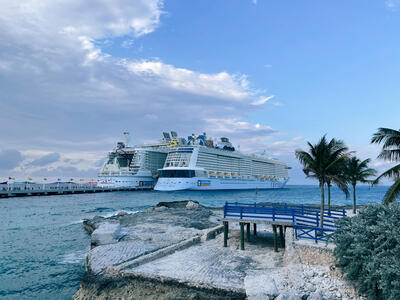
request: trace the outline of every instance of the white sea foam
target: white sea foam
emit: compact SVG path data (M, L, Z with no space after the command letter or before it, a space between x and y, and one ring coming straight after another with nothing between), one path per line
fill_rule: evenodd
M90 249L89 247L88 249L82 250L64 254L61 258L61 264L79 264L84 262L87 254Z
M74 221L68 224L71 225L79 224L83 223L83 219L81 219L77 221Z
M104 215L99 215L105 218L114 217L112 216L117 216L119 212L124 211L122 212L126 212L128 214L134 214L140 212L138 211L122 210L117 210L119 211L115 211Z

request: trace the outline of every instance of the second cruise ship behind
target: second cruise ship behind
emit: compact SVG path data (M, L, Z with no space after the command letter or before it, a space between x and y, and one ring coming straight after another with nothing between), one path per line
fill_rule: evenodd
M193 190L218 190L241 189L265 189L280 188L284 187L289 178L287 165L274 159L269 159L262 156L243 154L235 150L228 138L221 138L219 142L214 145L213 141L207 138L205 134L197 136L193 135L188 137L188 143L183 146L177 146L170 150L165 161L163 168L158 171L158 180L154 189L160 191Z
M145 187L149 188L154 187L156 181L156 177L158 169L162 168L165 162L166 158L171 146L177 146L181 144L186 144L185 140L178 137L177 133L172 131L171 134L164 132L163 137L159 142L134 146L130 146L129 133L125 131L126 142L117 142L117 147L108 154L107 158L98 175L98 181L97 185L100 187L134 188L139 187Z

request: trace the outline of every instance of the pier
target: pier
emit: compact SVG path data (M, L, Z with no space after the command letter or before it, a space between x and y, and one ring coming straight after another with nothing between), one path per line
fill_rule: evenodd
M278 240L277 231L279 228L279 244L283 246L285 227L293 227L296 239L310 239L318 243L318 241L327 241L338 227L335 224L335 220L346 216L346 211L343 209L324 209L323 220L323 227L319 226L320 218L320 208L312 206L289 204L284 204L250 203L226 202L224 206L224 216L223 220L224 230L224 247L227 247L228 243L229 222L239 222L240 228L240 249L245 250L245 224L246 226L246 241L250 241L251 230L250 228L253 223L253 235L257 236L257 224L271 224L273 229L274 246L274 250L278 252Z
M99 187L95 184L62 183L37 184L33 183L25 183L21 184L15 183L17 184L0 184L0 198L16 197L33 196L56 195L71 194L94 193L104 192L125 191L147 190L151 190L154 186L128 187Z

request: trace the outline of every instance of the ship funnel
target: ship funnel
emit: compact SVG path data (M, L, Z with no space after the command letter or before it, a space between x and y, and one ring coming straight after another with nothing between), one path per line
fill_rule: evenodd
M123 132L123 134L125 138L125 143L126 147L129 147L130 141L130 133L128 131L124 131L126 132Z
M169 142L171 139L170 134L167 132L163 132L163 136L165 141Z

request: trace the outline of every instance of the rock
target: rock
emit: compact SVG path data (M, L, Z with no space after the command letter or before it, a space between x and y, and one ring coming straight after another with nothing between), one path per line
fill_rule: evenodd
M303 288L305 285L305 281L303 279L299 278L298 277L297 281L294 282L294 286L298 288Z
M263 274L259 274L255 275L247 275L244 280L244 284L248 300L258 300L273 299L279 295L279 293L273 278L267 275Z
M323 296L321 292L322 291L317 290L316 292L311 293L307 299L308 300L323 300Z
M305 289L311 292L315 292L316 291L316 287L312 284L308 283L306 283L304 287L305 287Z
M276 300L288 300L289 294L287 293L281 293L283 294L279 294L275 299Z
M279 295L274 299L277 300L302 300L302 298L300 296L293 292L286 292L288 293L283 293Z
M100 224L104 222L104 217L102 217L97 215L91 219L84 219L83 221L83 225L86 230L87 230L89 234L92 234L94 230L95 230L98 228Z
M309 294L303 294L301 298L301 300L307 300L309 296Z
M158 211L158 212L167 210L168 208L165 206L158 206L160 207L156 207L155 206L154 211Z
M300 295L293 293L292 293L288 296L290 297L286 300L302 300L302 296L301 298Z
M124 211L119 211L121 212L118 212L117 216L124 216L128 214L128 213Z
M103 223L99 225L99 227L95 230L94 230L91 236L91 245L96 246L116 243L121 239L124 234L121 229L121 227L119 223Z
M336 292L336 296L337 298L341 298L342 296L340 292Z
M188 201L187 206L186 204L186 209L190 210L194 210L198 208L199 206L199 204L195 202L191 201Z
M315 272L312 270L308 270L304 272L306 276L306 277L311 278L315 276Z

